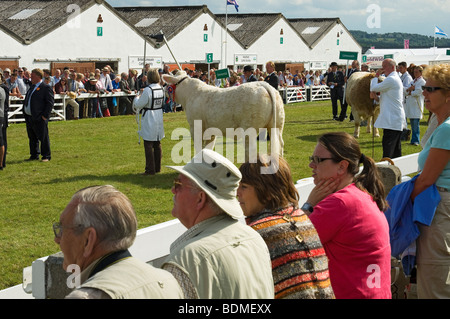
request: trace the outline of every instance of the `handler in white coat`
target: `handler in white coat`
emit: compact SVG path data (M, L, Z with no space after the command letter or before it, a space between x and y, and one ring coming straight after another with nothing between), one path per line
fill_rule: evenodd
M149 86L144 89L142 95L136 96L133 102L134 108L138 113L142 112L141 128L138 132L144 141L144 145L146 162L145 172L141 175L154 175L160 172L161 168L162 150L161 143L160 141L165 137L164 133L163 120L164 89L160 86L160 77L157 69L151 69L147 74Z
M382 148L383 146L383 158L387 157L391 159L403 156L402 155L401 148L401 136L403 129L407 127L403 103L404 96L402 83L398 74L395 70L396 65L394 60L390 59L385 59L382 63L382 69L377 72L376 77L372 79L370 87L371 97L373 96L374 92L380 92L380 113L374 125L375 127L383 129ZM384 72L386 77L383 82L378 83L378 77Z
M423 79L422 74L423 69L420 65L414 68L414 74L415 78L410 87L406 91L406 97L405 114L408 119L410 119L411 129L412 131L410 144L413 145L418 146L420 142L420 120L423 117L424 101L422 86L427 82Z

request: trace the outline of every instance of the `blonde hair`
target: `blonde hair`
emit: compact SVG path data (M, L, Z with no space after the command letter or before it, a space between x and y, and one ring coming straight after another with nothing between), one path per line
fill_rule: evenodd
M450 64L441 64L437 65L427 66L423 72L423 77L428 80L431 80L438 83L441 87L447 91L450 91Z
M147 77L149 85L150 84L155 83L159 83L160 81L160 76L158 70L156 68L152 68L154 69L150 69L147 73Z

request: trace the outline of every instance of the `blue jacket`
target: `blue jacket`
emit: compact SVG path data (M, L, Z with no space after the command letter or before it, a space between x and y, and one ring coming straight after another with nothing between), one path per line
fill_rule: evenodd
M391 255L397 257L416 240L420 233L418 223L428 226L430 225L441 198L435 184L432 185L419 194L415 199L414 204L410 201L410 196L414 187L414 183L419 175L417 175L410 180L397 185L392 188L387 197L387 201L389 206L385 213L389 226L391 250Z

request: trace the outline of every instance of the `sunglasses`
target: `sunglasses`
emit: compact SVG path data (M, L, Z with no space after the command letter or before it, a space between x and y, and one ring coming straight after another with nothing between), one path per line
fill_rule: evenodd
M316 165L326 160L334 160L334 158L323 158L316 156L310 156L309 158L310 162L314 162Z
M441 87L436 87L426 86L422 86L422 90L426 91L431 93L437 90L444 89Z

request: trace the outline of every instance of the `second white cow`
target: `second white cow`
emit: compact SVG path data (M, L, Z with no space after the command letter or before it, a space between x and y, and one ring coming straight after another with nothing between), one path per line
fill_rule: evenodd
M262 81L246 83L239 86L227 88L220 88L209 85L197 79L188 77L183 70L174 76L165 74L163 78L173 89L175 102L182 105L186 113L187 120L190 126L191 138L194 139L195 122L201 121L202 147L214 148L215 134L220 132L225 138L231 129L235 131L235 138L246 138L245 147L245 158L248 159L249 151L257 152L251 148L255 145L257 136L248 134L252 127L256 133L261 129L266 128L269 133L272 153L283 155L284 142L282 136L285 118L284 104L279 92L267 83ZM200 150L194 142L195 152ZM273 136L274 131L276 136Z

